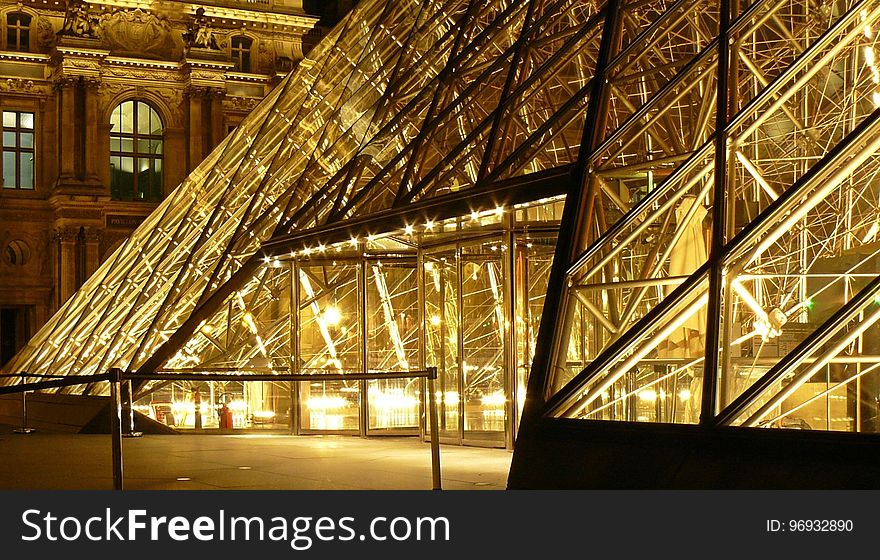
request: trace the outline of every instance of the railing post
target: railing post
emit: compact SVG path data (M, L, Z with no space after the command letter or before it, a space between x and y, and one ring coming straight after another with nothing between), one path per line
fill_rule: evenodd
M133 407L134 403L133 396L133 381L129 379L119 384L122 389L123 413L127 418L127 423L126 428L123 432L123 437L140 437L143 433L135 431L135 417Z
M113 368L109 371L110 397L110 428L112 455L112 463L114 490L123 490L123 468L122 445L122 414L120 394L121 370L117 368Z
M21 427L14 430L14 433L23 434L29 434L35 431L34 428L28 427L27 412L27 391L22 391L22 420Z
M429 416L431 435L431 447L432 469L433 490L441 490L440 452L439 445L439 427L435 387L435 381L438 376L438 371L436 367L428 367L427 385L429 397Z

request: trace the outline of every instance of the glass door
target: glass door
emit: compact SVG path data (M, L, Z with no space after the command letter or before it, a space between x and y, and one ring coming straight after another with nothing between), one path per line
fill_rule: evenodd
M301 263L298 269L298 336L300 371L307 374L331 373L338 374L362 372L362 356L360 340L360 265L356 262L329 262L324 264L318 263ZM312 381L300 383L300 417L302 432L358 432L360 424L361 392L361 381Z
M438 379L436 384L437 400L439 408L439 432L442 440L455 443L461 443L460 385L459 362L459 328L460 322L458 252L456 247L428 252L423 259L423 274L425 305L424 321L426 353L425 365L438 367Z
M368 372L392 372L418 369L418 301L417 268L413 259L400 260L367 260L365 264L366 320L366 352ZM384 433L417 433L419 425L421 378L368 381L367 388L368 434L373 435Z
M462 441L479 445L503 445L506 421L506 364L505 347L507 323L505 307L503 259L507 252L506 246L499 238L461 246L460 254L460 284L463 320L460 331L462 352L461 375L464 420Z

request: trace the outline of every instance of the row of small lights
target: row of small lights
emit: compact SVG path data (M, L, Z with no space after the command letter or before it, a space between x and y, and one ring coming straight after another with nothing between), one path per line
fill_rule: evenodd
M407 224L403 229L404 235L411 236L416 233L417 228L429 233L434 231L438 224L434 220L428 219L421 226L417 224ZM329 248L326 245L321 243L314 247L306 247L299 251L290 251L290 257L303 256L309 257L314 253L325 254ZM481 218L489 215L502 216L505 211L504 206L496 206L494 210L482 213L475 211L471 212L470 217L471 221L477 221ZM347 243L356 249L362 241L373 242L377 237L371 234L362 239L352 237ZM276 257L271 257L265 256L264 263L274 266L280 266L280 260ZM343 247L343 242L335 245L335 252L341 252Z

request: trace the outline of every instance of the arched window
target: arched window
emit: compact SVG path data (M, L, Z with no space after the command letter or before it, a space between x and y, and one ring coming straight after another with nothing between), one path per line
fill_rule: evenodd
M29 34L32 16L19 12L13 12L6 15L6 49L12 51L29 52L30 48L29 40L31 39Z
M120 104L112 111L110 119L111 128L110 136L111 196L113 200L157 202L163 198L162 164L163 152L163 124L159 115L151 106L144 102L131 100Z
M251 72L251 55L252 39L245 36L236 36L231 39L231 46L232 60L235 65L235 70L239 72Z

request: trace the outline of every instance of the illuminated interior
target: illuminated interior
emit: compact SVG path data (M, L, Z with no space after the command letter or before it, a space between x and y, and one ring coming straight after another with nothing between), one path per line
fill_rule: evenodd
M10 371L94 374L115 367L146 372L160 370L346 373L439 369L440 436L445 442L510 447L530 398L536 418L773 427L854 432L880 432L880 238L880 54L877 42L880 7L870 1L588 1L562 0L395 2L363 1L157 210L7 366ZM196 388L204 427L219 425L218 406L232 411L233 427L292 426L299 433L426 434L422 380L285 383L148 383L138 388L140 406L178 427L194 426ZM68 392L99 394L107 387L78 385Z

